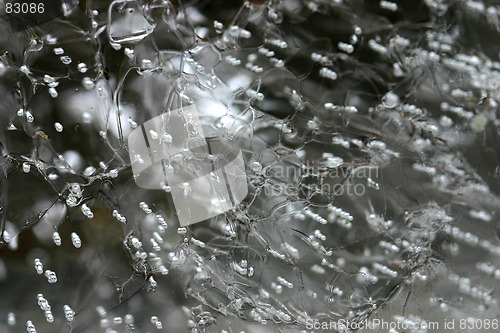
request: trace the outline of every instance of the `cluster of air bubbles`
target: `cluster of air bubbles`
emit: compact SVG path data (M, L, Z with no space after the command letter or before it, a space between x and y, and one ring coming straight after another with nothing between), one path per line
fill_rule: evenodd
M153 325L155 325L156 329L161 330L162 330L163 326L162 322L159 320L157 316L152 316L150 320Z
M398 10L398 6L397 4L393 2L381 0L380 3L379 2L381 8L384 9L391 11L396 11Z
M86 204L82 204L81 209L82 212L87 218L92 219L94 216L93 212L91 210Z
M69 191L68 196L66 200L66 204L71 207L73 207L77 206L79 201L82 197L83 195L83 191L78 183L74 183L69 185Z
M55 272L50 270L46 270L44 274L50 284L58 283L57 282L57 276Z
M151 214L152 212L152 211L149 207L145 202L141 202L140 201L139 206L143 211L146 214Z
M338 76L337 77L337 73L325 67L324 67L320 69L319 74L322 77L332 80L336 80Z
M64 305L64 314L67 321L69 322L73 321L75 314L75 313L71 308L70 306L66 305Z
M386 47L379 43L375 40L374 39L370 39L368 43L369 48L375 52L380 54L382 55L386 55L388 51Z
M38 275L39 274L43 274L44 270L43 269L43 265L41 261L39 260L41 259L35 258L34 261L35 269Z
M113 210L112 215L114 217L120 222L122 223L126 223L127 220L125 216L121 215L118 211L119 210Z
M86 77L82 79L82 83L83 87L87 90L91 90L95 88L95 81L88 77Z
M52 238L54 242L55 245L57 246L61 246L62 241L60 236L58 232L56 232L58 231L54 232Z
M305 215L310 217L315 221L321 224L326 224L328 223L327 219L324 218L318 214L311 211L312 210L307 209L304 211Z
M253 72L258 74L263 72L264 68L258 65L254 64L258 57L257 54L253 53L251 54L249 54L247 58L247 62L245 65L246 68Z
M54 320L53 313L52 315L51 307L48 302L44 297L43 294L38 294L37 298L38 300L38 304L41 310L44 311L44 312L47 322L52 323Z
M157 217L156 218L161 228L166 229L168 228L168 225L166 221L163 217L163 216L159 214L155 216Z
M337 45L340 50L348 54L350 54L354 52L354 46L351 44L346 43L342 42L339 42L338 45Z
M331 61L328 57L323 55L319 53L313 52L310 57L313 61L323 65L326 65L330 63Z
M31 320L28 320L26 324L27 328L27 332L30 333L37 333L35 326L32 322Z
M76 248L80 248L82 244L81 240L79 236L76 232L72 232L71 234L71 238L73 246Z
M16 322L16 318L14 313L10 312L9 314L8 312L7 324L10 326L15 326L17 321Z
M240 38L247 39L251 37L252 36L251 32L236 25L232 25L228 30L228 34L233 37L236 38Z
M336 105L332 103L325 103L324 105L325 109L338 112L357 113L358 111L357 107L356 106L348 105L346 106Z

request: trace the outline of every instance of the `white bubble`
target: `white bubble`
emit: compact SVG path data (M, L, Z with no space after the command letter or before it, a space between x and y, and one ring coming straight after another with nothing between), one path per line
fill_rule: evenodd
M22 168L23 172L28 173L30 172L31 168L30 164L28 162L24 162L22 166Z
M56 131L60 133L63 131L63 125L61 123L57 122L55 122L54 125Z
M71 63L72 61L72 59L68 56L62 56L60 59L63 64L67 65Z
M71 235L72 241L72 243L75 248L80 248L82 244L81 241L80 237L74 232L73 231Z
M86 64L84 63L79 63L77 66L79 72L82 73L86 73L88 69Z
M41 260L37 258L35 259L34 260L35 269L38 274L42 274L43 272L43 265L41 261L39 261Z
M53 240L56 246L60 246L61 244L61 238L58 232L54 232L53 235Z
M31 123L34 121L34 116L28 111L26 111L25 114L27 121Z
M84 79L83 77L82 83L83 87L87 90L91 90L95 88L95 84L93 80L91 78L87 77L85 77Z
M262 166L259 162L255 161L256 162L253 162L251 167L254 172L258 172L262 171Z
M51 97L54 98L58 97L58 93L56 89L52 87L48 89L48 91Z

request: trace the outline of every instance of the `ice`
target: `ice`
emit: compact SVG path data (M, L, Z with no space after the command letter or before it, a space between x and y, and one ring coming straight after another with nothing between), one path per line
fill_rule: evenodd
M500 68L495 42L499 37L498 8L487 1L285 1L279 2L92 1L74 7L60 18L15 34L7 28L0 38L0 192L0 308L6 311L0 321L0 331L57 332L67 330L82 332L212 332L303 332L311 322L360 322L375 319L417 325L464 319L472 322L499 317L500 244L498 240L500 152L498 111ZM165 175L178 173L198 179L197 166L206 162L212 171L234 157L234 151L240 151L249 194L236 205L223 192L206 192L207 183L169 182ZM204 201L203 209L222 213L194 224L182 225L176 207L181 197L189 207ZM136 185L140 175L131 169L155 161L160 168L148 175L149 190ZM146 138L143 151L132 151L135 132ZM200 132L210 144L210 152L195 149ZM215 139L227 142L222 152L213 150ZM222 191L235 190L238 182L225 181ZM178 145L180 132L186 133L188 145ZM175 109L183 121L173 127ZM161 119L160 126L148 126L150 119ZM167 149L177 144L179 155ZM198 120L188 109L196 107ZM201 209L185 214L194 217ZM222 182L223 174L213 180Z
M129 0L115 0L109 5L108 14L109 25L108 28L108 34L111 41L117 44L128 44L140 42L153 32L154 27L146 18L142 12L143 10L135 1Z

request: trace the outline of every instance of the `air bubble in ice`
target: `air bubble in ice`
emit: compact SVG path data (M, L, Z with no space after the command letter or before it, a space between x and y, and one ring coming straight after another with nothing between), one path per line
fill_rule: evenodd
M393 2L381 0L379 4L382 9L385 9L391 11L396 11L398 10L398 6L397 4Z
M26 111L25 114L27 121L31 123L34 121L34 117L31 113L30 111Z
M63 131L63 125L61 123L57 122L55 122L54 125L55 130L60 133Z
M82 213L88 218L91 219L95 216L94 215L91 210L86 204L82 204L81 209Z
M128 118L128 123L131 129L134 129L138 127L138 124L130 118Z
M124 49L124 51L125 55L131 59L134 57L135 53L133 49L127 47L127 48Z
M44 77L44 79L43 79L45 83L51 83L55 82L55 79L54 78L50 76L45 74Z
M81 73L86 73L88 69L86 64L84 63L79 63L77 66L78 71Z
M71 235L72 243L75 248L80 248L82 244L81 241L80 237L74 232L72 232Z
M45 276L47 277L49 283L52 284L56 283L57 282L57 278L56 273L50 270L46 270L45 272Z
M319 74L322 77L332 80L336 80L337 78L337 73L325 67L324 67L320 69Z
M158 138L158 133L155 131L151 129L149 132L151 137L153 140L157 140Z
M91 78L87 77L85 77L84 79L83 77L82 83L83 87L87 90L91 90L95 88L95 84L93 80Z
M251 167L254 172L258 172L257 173L262 171L262 166L259 162L255 161L253 162Z
M48 89L48 91L51 97L54 98L58 97L58 93L56 89L52 87Z
M16 318L14 313L11 312L9 313L8 314L7 324L10 326L15 326L16 324Z
M43 265L40 260L41 259L36 258L35 260L34 258L35 271L36 269L37 274L42 274L43 272Z
M350 44L342 42L339 42L337 45L340 50L348 54L352 54L350 53L354 52L354 46Z
M32 322L33 321L28 320L26 323L27 327L27 332L30 333L37 333L36 329Z
M54 232L53 235L53 240L56 246L60 246L61 244L61 238L58 232Z
M69 322L73 321L75 313L71 308L70 306L66 305L64 305L64 312L66 320Z
M69 65L72 61L72 59L68 56L64 56L60 57L61 62L66 65Z

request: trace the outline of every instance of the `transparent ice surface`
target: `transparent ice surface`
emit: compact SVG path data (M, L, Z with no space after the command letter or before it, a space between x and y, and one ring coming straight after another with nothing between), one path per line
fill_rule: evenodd
M0 216L1 227L0 272L0 332L190 332L301 332L313 321L339 323L378 319L393 322L420 322L418 332L429 332L422 323L466 320L473 324L499 318L500 242L499 238L500 190L500 143L498 114L500 9L495 1L412 0L398 1L339 0L227 1L87 1L67 11L65 15L36 27L13 33L2 5L0 9ZM156 189L144 189L136 185L129 155L128 137L132 131L153 118L195 104L205 135L221 138L242 151L249 191L247 197L230 211L189 227L181 226L175 212L171 186L159 183ZM338 332L354 331L338 325ZM190 168L180 160L178 168Z

